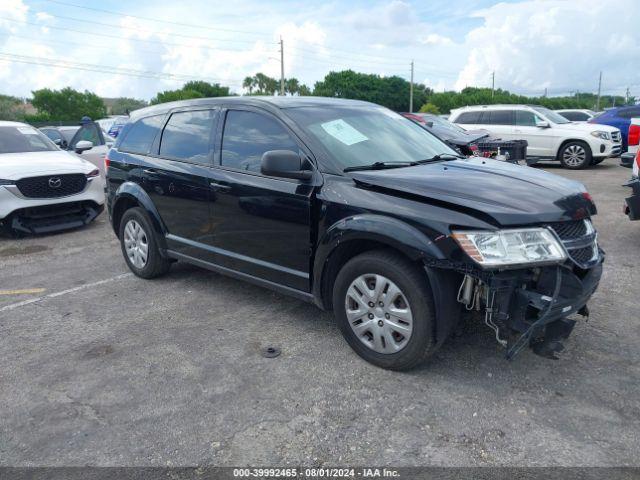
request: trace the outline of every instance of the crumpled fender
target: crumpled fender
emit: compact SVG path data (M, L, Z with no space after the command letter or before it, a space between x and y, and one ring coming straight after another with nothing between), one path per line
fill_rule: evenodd
M313 291L317 304L321 297L322 279L325 266L332 252L342 243L354 240L367 240L379 242L402 252L410 258L416 260L424 258L445 259L444 255L431 239L414 227L398 219L382 215L366 214L357 214L340 220L328 228L318 243L316 251L313 269Z

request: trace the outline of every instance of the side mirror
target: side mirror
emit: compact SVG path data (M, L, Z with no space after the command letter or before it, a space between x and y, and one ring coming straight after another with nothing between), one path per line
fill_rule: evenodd
M89 150L93 148L93 143L90 141L84 140L82 140L77 142L74 149L76 153L80 154L87 150Z
M550 128L550 125L548 121L538 121L537 123L536 121L536 126L539 128Z
M306 160L302 159L299 154L289 150L272 150L264 153L261 160L261 173L268 176L306 180L310 179L313 174L311 167Z
M433 125L433 121L429 121L425 122L426 126L430 128L432 128L434 124Z

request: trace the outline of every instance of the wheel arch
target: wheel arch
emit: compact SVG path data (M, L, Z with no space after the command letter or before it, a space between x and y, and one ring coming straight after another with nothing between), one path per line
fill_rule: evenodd
M567 144L577 142L582 144L586 146L593 157L593 151L588 141L583 139L577 138L570 138L562 141L559 145L556 152L556 157L555 155L556 160L560 161L561 159L560 155L563 149Z
M136 207L140 207L146 212L150 219L157 236L161 251L166 250L165 236L167 232L166 228L156 208L148 194L138 184L131 182L125 182L120 186L116 192L113 204L111 219L112 227L119 238L120 221L126 210Z
M392 249L413 262L421 262L426 258L445 259L444 255L431 239L414 227L398 219L374 214L360 214L343 219L328 228L318 243L313 266L313 280L312 291L315 302L321 309L331 310L332 285L341 267L352 258L367 251L378 249Z

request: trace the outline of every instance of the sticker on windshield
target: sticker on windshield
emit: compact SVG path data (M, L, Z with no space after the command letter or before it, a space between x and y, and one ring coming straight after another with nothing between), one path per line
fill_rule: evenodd
M20 133L24 134L37 135L38 133L34 128L30 127L17 127L17 129Z
M368 140L368 138L359 131L342 119L339 119L321 124L321 126L327 133L346 145L348 146Z

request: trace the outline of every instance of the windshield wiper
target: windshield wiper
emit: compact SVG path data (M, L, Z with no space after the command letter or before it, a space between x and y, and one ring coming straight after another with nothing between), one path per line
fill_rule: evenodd
M343 169L343 172L359 171L366 170L378 170L420 165L422 164L444 160L463 159L467 157L453 154L444 153L433 156L433 157L421 160L408 162L377 162L367 165L353 166Z
M460 155L445 153L442 154L438 154L430 158L425 159L412 162L412 165L417 165L434 162L444 160L449 160L462 159L467 158Z
M359 171L364 170L378 170L394 168L399 168L414 165L414 162L375 162L375 163L367 165L353 166L344 168L343 172Z

